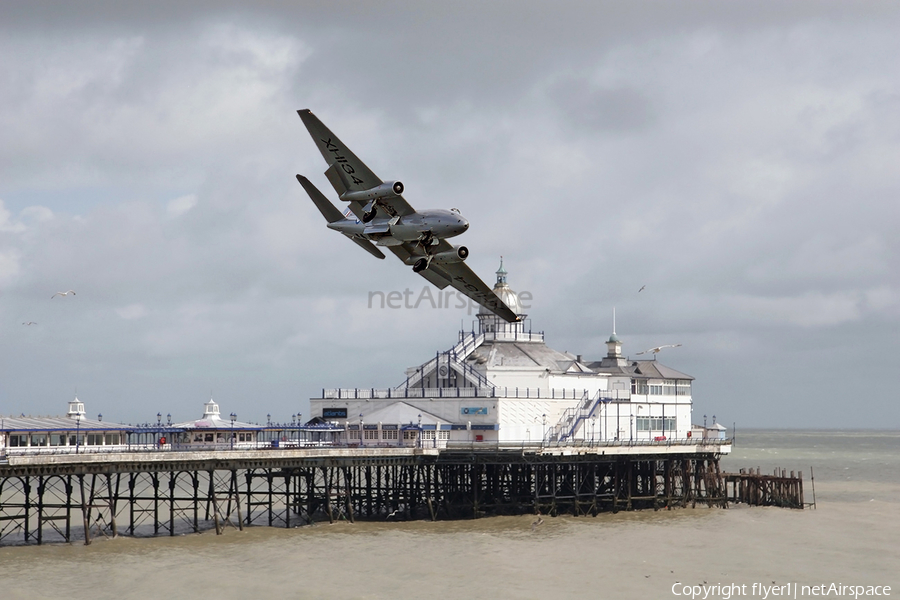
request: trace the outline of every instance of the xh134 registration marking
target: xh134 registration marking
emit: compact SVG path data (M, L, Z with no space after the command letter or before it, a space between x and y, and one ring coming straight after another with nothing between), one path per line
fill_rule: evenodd
M328 222L327 227L340 232L378 259L386 258L378 246L387 248L417 273L439 288L453 287L509 322L517 321L518 317L464 262L470 253L465 246L451 244L445 240L459 235L468 229L470 223L456 210L414 210L402 196L404 185L399 181L382 181L315 116L306 108L298 113L329 167L324 173L340 198L349 204L348 209L343 213L305 177L298 174L297 179Z

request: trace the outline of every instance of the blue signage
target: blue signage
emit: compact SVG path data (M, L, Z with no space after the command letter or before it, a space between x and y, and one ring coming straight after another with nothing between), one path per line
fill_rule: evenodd
M461 410L461 414L466 415L487 415L488 411L487 407L462 407Z

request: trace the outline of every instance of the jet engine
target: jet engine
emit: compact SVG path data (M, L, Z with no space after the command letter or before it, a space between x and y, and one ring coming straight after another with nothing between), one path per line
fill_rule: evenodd
M440 264L444 264L462 262L468 257L469 253L468 249L464 246L454 246L452 250L434 254L430 256L430 260L427 258L418 258L413 265L413 271L418 273L426 269L432 262Z
M395 196L399 196L405 189L403 183L399 181L388 181L368 190L356 191L348 191L341 194L340 199L348 202L355 201L360 202L364 204L374 200Z
M433 262L446 264L448 263L463 262L468 257L469 253L467 247L459 245L461 246L454 246L453 250L443 252L434 254L432 260Z

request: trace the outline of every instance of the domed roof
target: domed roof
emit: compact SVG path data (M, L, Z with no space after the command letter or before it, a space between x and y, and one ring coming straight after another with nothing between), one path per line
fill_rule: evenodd
M517 315L522 313L522 307L518 296L516 292L509 288L506 280L507 272L503 266L503 261L501 256L500 268L496 271L497 281L492 291ZM480 315L493 315L494 313L482 305L477 314Z
M507 284L496 284L492 291L517 315L522 313L520 302L517 293L510 289ZM480 315L494 315L494 313L483 306L481 306L477 314Z

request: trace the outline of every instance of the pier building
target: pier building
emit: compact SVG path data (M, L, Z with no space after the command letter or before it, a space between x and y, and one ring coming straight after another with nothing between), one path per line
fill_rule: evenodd
M198 449L227 446L234 448L250 448L256 446L262 426L238 421L236 413L231 413L228 420L222 418L218 404L211 397L208 402L204 404L204 411L200 419L178 423L174 426L180 431L176 435L174 441L182 445L187 449Z
M95 419L87 418L84 404L76 396L68 405L68 410L65 416L49 417L39 417L25 416L23 412L19 417L0 416L0 458L9 454L40 453L118 451L127 448L129 426L111 422L104 422L101 414Z
M525 329L526 318L519 297L508 285L508 273L501 262L493 290L521 319L511 324L482 308L477 315L478 331L460 332L456 345L407 370L405 379L396 387L384 389L364 388L323 389L321 397L309 399L313 416L347 427L348 441L374 445L403 445L404 440L394 432L407 430L412 435L410 425L421 425L423 443L430 446L456 442L545 442L549 443L670 442L689 443L697 439L691 422L693 377L654 360L635 360L622 354L622 343L614 329L606 344L606 356L593 361L548 347L543 333ZM705 429L699 431L703 438L709 437Z
M270 414L265 425L239 421L234 413L223 419L217 403L211 399L203 405L203 413L199 419L176 423L172 423L172 415L157 413L155 422L147 422L134 425L104 421L101 414L94 420L86 416L84 403L76 397L69 403L66 415L52 417L0 416L0 463L17 456L74 454L119 453L150 451L171 451L196 452L220 450L245 450L266 448L316 447L343 444L347 436L345 428L319 419L304 423L300 414L292 415L291 422L273 422Z

